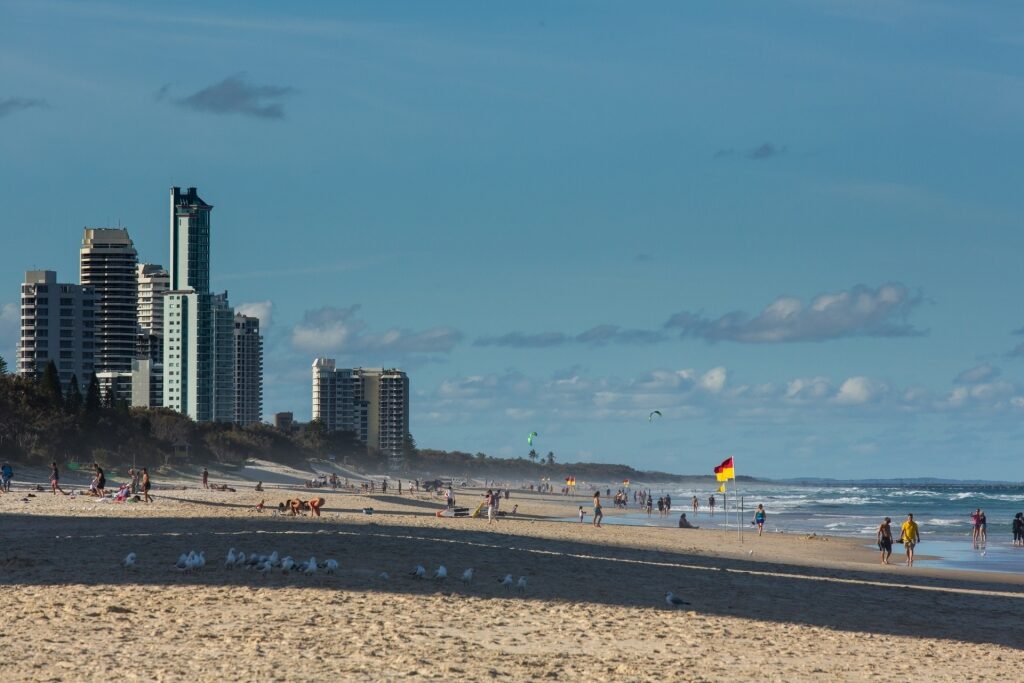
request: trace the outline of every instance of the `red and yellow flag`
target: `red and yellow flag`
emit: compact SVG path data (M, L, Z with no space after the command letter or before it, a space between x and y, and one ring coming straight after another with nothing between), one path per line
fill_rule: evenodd
M729 457L718 466L713 469L716 476L716 481L723 482L731 479L735 480L733 457Z

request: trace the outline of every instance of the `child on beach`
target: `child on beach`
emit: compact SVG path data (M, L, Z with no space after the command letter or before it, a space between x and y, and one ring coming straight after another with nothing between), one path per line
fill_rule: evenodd
M580 523L584 523L585 512L583 507L582 504L579 508L578 514Z

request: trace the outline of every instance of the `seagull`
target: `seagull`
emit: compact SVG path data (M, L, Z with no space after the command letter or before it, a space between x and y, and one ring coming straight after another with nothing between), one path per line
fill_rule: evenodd
M273 566L278 566L280 559L278 552L275 549L266 560Z
M421 565L417 565L409 574L415 578L421 579L426 577L426 569Z
M282 574L288 574L295 566L295 562L290 556L286 556L281 563Z
M502 586L504 586L507 591L510 591L514 583L513 575L507 574L500 582Z
M175 567L180 570L185 570L189 568L189 556L183 553L179 557Z
M525 576L520 576L516 585L517 590L521 593L525 592L526 587L527 585L527 581Z
M235 561L235 566L238 567L244 566L246 562L246 553L239 551L236 556Z
M325 573L330 574L334 574L337 570L339 565L337 561L333 559L328 559L325 563Z
M473 568L467 568L463 573L461 577L462 584L468 584L472 581L474 572Z
M389 576L388 572L384 571L379 574L379 579L383 581L387 581L389 580Z
M121 564L124 569L132 569L136 568L136 553L131 552L123 559Z
M269 574L272 570L272 566L268 561L257 566L256 570L265 576Z
M309 561L307 562L303 571L307 576L311 576L315 574L317 570L317 565L315 557L311 557Z
M433 578L438 580L442 580L447 578L447 571L446 567L442 564L434 571Z
M683 600L670 591L665 593L665 600L668 605L676 608L680 607L684 605L690 605L690 603Z
M234 548L230 548L227 555L225 563L225 568L229 569L233 567L237 561L238 557Z
M200 551L198 555L195 560L195 567L200 568L204 567L206 563L204 551Z

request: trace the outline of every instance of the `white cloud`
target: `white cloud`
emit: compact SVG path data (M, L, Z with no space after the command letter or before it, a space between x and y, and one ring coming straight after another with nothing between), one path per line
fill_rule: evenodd
M449 353L462 338L461 332L452 328L440 326L420 331L392 328L381 333L371 334L365 332L366 324L355 316L360 307L355 305L345 308L326 307L305 313L303 320L292 329L292 345L298 350L314 354L335 353L388 352L396 354L434 353Z
M885 390L885 386L862 376L847 378L841 385L834 399L836 403L844 405L860 405L875 401Z
M239 304L235 309L237 313L257 318L259 319L261 331L265 331L272 324L273 310L273 303L269 300L264 301Z
M711 369L702 376L700 382L701 387L707 391L716 394L722 391L725 385L727 377L727 373L726 368L720 366Z
M955 382L961 384L975 384L989 380L999 375L1001 370L988 364L982 364L969 369L962 372L956 377Z
M671 317L665 324L665 328L679 330L680 336L702 338L710 342L727 341L750 343L816 342L847 337L886 337L911 336L923 334L908 322L909 314L924 301L921 296L900 283L889 283L873 289L864 285L857 285L848 290L818 295L806 305L799 299L791 297L779 297L755 316L737 311L712 319L697 313L683 311Z

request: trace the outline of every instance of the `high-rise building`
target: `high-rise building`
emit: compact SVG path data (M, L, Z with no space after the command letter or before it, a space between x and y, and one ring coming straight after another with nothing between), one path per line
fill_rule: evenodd
M233 422L235 418L236 387L235 382L235 357L234 312L229 303L227 291L211 296L211 318L213 361L212 365L213 375L212 397L213 403L213 420L219 422Z
M352 369L337 369L335 359L319 358L313 362L312 409L312 419L317 420L329 431L349 431L354 433L358 439L364 443L368 442L369 406L363 398L363 389L361 376Z
M202 295L210 291L210 213L213 207L202 200L198 195L196 187L190 187L183 194L179 187L172 187L170 197L171 224L170 263L170 289L180 291L191 290Z
M406 373L398 369L368 368L338 369L334 359L318 358L313 362L313 420L319 420L329 430L343 430L355 432L356 436L370 448L379 450L387 456L393 467L400 465L404 453L409 426L409 381Z
M169 288L169 274L162 266L153 264L138 264L136 276L137 296L137 315L139 331L139 338L136 349L136 356L149 359L159 365L162 361L162 346L164 310L164 294Z
M234 423L243 426L258 423L262 420L263 341L260 332L260 321L256 317L239 314L234 314L234 347L235 367L234 371L235 385Z
M215 296L210 294L210 213L213 207L199 197L195 187L184 192L172 186L170 198L170 288L164 295L164 367L163 406L191 416L195 421L234 420L233 342L233 314L227 301L227 293Z
M98 374L107 373L130 372L136 353L138 322L137 253L126 229L118 228L85 228L80 254L80 283L92 287L95 293L95 368Z
M169 287L169 274L162 266L154 264L138 264L136 276L138 299L137 315L139 328L135 359L132 366L132 388L131 405L135 407L155 407L163 405L163 347L164 325L164 296Z
M96 296L91 286L57 282L56 271L28 271L21 289L21 332L18 347L16 373L25 377L34 377L42 373L48 363L53 360L58 370L61 383L66 391L74 375L83 394L95 367L95 326Z

